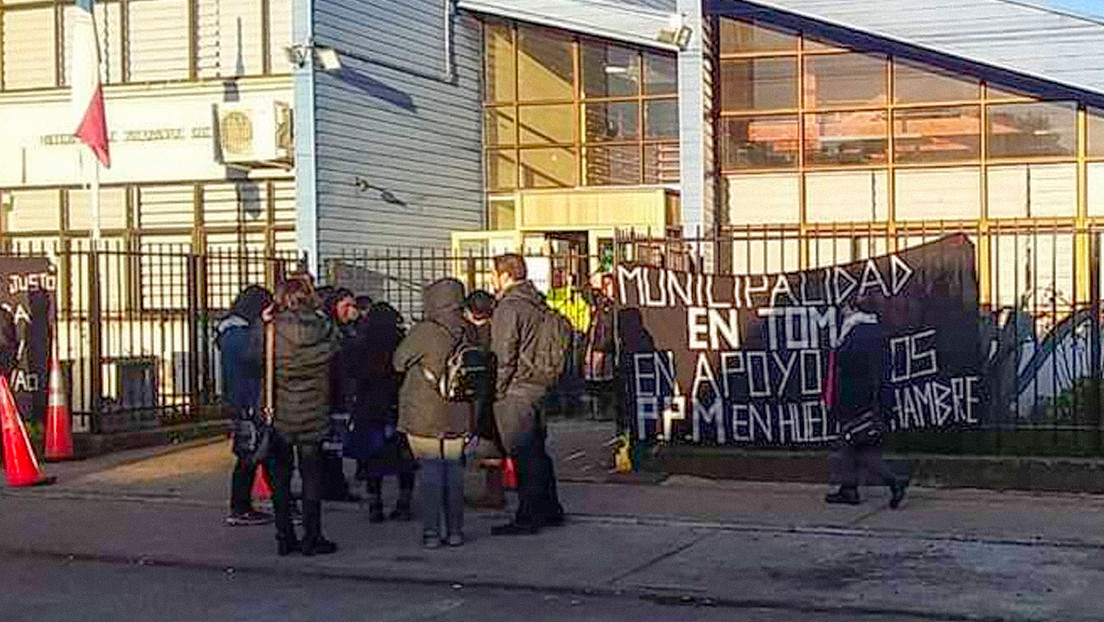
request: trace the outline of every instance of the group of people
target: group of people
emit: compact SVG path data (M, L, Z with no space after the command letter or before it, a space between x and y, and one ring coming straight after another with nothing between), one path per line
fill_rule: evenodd
M528 278L526 263L518 254L495 257L491 292L468 292L458 280L443 278L424 288L422 318L406 334L400 314L386 302L375 302L342 288L317 288L309 273L291 274L279 284L274 295L259 286L246 287L218 327L217 344L220 353L224 403L234 421L234 452L237 458L232 477L229 525L276 524L278 554L328 555L338 548L322 534L321 515L322 500L360 500L349 488L342 466L345 458L356 459L356 480L365 482L369 522L386 521L382 490L385 477L397 476L399 492L391 520L411 520L416 472L420 472L424 547L464 545L464 465L468 459L511 460L516 467L518 502L512 521L491 529L494 535L526 535L563 522L565 513L558 499L553 462L546 448L545 408L560 379L549 374L546 362L548 308L542 295ZM274 517L253 509L250 489L259 466L272 483ZM298 499L292 498L292 474L297 468L302 484ZM487 481L501 481L499 471Z

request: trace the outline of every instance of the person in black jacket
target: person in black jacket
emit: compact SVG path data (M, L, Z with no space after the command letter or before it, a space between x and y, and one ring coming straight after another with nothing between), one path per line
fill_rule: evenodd
M354 426L350 448L364 472L369 504L369 521L375 523L384 522L383 485L385 476L394 475L398 478L399 492L395 508L389 515L392 520L408 521L413 518L412 499L415 482L416 464L404 436L398 433L398 396L400 375L395 371L393 363L395 352L405 335L402 326L402 317L395 308L383 301L372 304L367 315L358 326L360 356L356 365L356 395L354 413Z
M874 412L880 424L882 415L881 394L885 345L875 297L866 294L850 301L845 305L840 334L841 341L835 355L838 393L831 407L830 415L841 429L866 413ZM883 462L880 443L855 445L841 438L830 452L829 469L833 484L839 484L839 490L826 496L826 501L831 504L858 505L861 501L858 488L871 475L890 488L891 494L890 507L896 509L904 498L908 482L891 472Z
M475 502L476 507L495 509L504 509L506 504L502 460L506 455L499 436L494 418L494 368L491 339L492 335L491 322L496 302L493 295L482 289L471 293L465 301L464 315L471 329L473 342L484 357L488 371L479 377L476 392L474 429L478 437L476 456L480 461L479 465L485 474L485 483L483 492Z
M234 451L236 458L231 485L231 511L225 522L232 526L258 525L272 522L272 516L254 509L251 500L251 489L257 465L253 458L258 431L264 374L264 344L262 312L272 304L272 295L261 286L251 285L242 291L235 300L229 314L218 324L216 342L219 350L223 405L229 418L234 422Z
M614 327L615 306L614 301L614 282L612 274L605 273L597 276L597 286L590 289L588 296L588 302L591 308L591 322L586 337L584 377L588 394L591 400L593 412L597 419L616 418L614 406L616 398L615 384L616 354Z
M341 343L340 351L333 361L330 376L330 406L331 426L322 457L322 498L327 501L356 502L360 500L350 489L344 473L343 454L340 444L344 441L352 407L354 383L349 376L349 369L356 364L356 322L359 316L353 293L346 288L324 287L318 290L324 311L337 328Z
M495 360L495 394L494 415L503 446L515 460L517 466L519 505L513 522L492 528L493 535L520 535L537 533L542 526L562 524L563 509L558 500L553 463L545 447L546 429L540 415L541 403L548 397L549 386L538 377L538 371L533 367L538 327L546 319L542 307L545 301L528 277L527 267L523 258L515 253L495 257L493 279L499 299L492 318L492 348Z
M340 338L334 324L325 314L308 275L291 275L277 290L274 323L275 409L273 419L272 455L275 485L273 498L279 555L300 551L306 556L334 553L338 547L323 536L321 526L321 466L322 442L330 428L330 375L332 362L340 347ZM300 544L291 520L291 479L297 456L302 486L302 505L304 537Z

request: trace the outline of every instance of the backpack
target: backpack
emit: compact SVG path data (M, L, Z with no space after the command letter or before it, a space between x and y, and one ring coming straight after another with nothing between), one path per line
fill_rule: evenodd
M563 315L544 304L534 304L540 318L535 328L534 353L531 362L534 380L547 387L553 387L559 382L564 373L569 354L573 346L573 337L574 331L570 323Z
M431 371L423 367L424 376L436 389L439 395L447 402L475 402L480 378L490 372L486 354L462 338L453 348L447 360L444 372L439 379Z

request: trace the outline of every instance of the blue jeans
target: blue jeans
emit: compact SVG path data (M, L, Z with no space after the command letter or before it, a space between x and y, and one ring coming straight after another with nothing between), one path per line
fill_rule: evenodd
M423 525L424 536L437 537L443 534L450 535L463 535L464 490L464 464L462 460L449 460L437 458L424 458L420 460L422 465ZM443 520L444 530L440 527Z

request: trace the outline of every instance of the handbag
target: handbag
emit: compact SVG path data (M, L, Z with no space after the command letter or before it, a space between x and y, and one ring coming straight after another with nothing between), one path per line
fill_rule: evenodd
M854 447L865 447L879 444L884 434L884 421L879 409L872 408L863 412L856 417L841 424L840 437L845 444Z
M269 431L270 427L264 423L256 411L251 410L236 414L233 421L233 433L232 450L235 456L247 461L259 461L267 457L270 442Z
M862 412L857 416L841 424L839 438L844 445L855 447L863 447L880 444L884 435L884 421L879 408L871 408ZM833 409L838 405L839 389L838 357L836 350L830 350L828 354L828 361L825 382L822 393L822 400L827 408Z
M274 433L273 424L275 408L275 355L274 351L275 343L275 324L270 322L265 325L264 352L264 388L263 403L260 413L252 417L256 440L251 457L253 461L259 462L268 458L271 451L272 437Z

